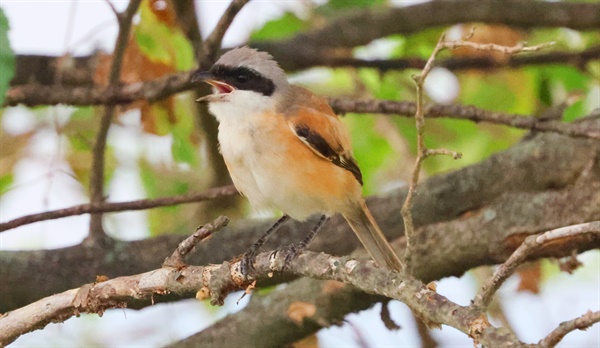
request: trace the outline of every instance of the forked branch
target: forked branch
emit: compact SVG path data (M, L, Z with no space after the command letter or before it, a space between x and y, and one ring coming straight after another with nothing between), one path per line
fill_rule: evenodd
M405 256L410 269L411 262L410 258L413 248L413 244L415 232L411 210L418 183L422 163L425 158L434 155L447 155L451 156L455 159L459 159L462 155L457 152L445 149L428 149L424 144L425 122L424 91L424 83L434 64L435 59L440 52L445 49L455 49L461 47L468 47L484 51L496 51L510 55L522 52L538 51L553 44L554 43L547 43L529 47L522 44L510 47L493 44L482 44L464 40L450 41L446 41L445 35L442 35L439 40L420 74L413 76L416 87L416 103L415 120L417 132L417 155L411 176L407 197L402 207L401 212L404 221L405 233L407 240L407 244ZM472 36L473 30L467 37L467 39Z

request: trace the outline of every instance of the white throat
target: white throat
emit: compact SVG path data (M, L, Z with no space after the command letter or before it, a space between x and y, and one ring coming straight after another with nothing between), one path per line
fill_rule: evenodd
M266 111L273 110L276 105L275 99L271 96L266 96L253 91L240 90L236 90L223 97L222 101L211 102L209 105L209 109L216 118L221 123L237 122L244 123L248 122L252 114L260 114Z

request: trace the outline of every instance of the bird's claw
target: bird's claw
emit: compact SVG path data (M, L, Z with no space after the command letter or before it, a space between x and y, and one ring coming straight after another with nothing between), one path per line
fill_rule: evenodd
M255 257L254 255L244 254L241 259L240 262L240 272L245 279L249 279L250 277L250 273L254 271L254 261Z
M303 252L304 248L303 247L292 244L290 246L278 249L274 253L275 258L279 253L283 254L283 264L280 270L281 273L285 272L288 268L292 261L295 259Z

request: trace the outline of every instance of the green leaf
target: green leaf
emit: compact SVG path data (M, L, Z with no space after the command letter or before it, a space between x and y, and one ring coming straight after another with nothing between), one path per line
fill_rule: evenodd
M482 75L478 73L468 73L459 75L461 87L461 102L490 110L510 113L533 114L536 110L539 91L538 75L534 72L530 70L524 70L522 71L502 71L494 74Z
M414 90L414 86L410 80L410 72L406 71L399 72L395 71L387 72L383 74L376 70L372 69L359 69L358 75L363 83L367 88L374 98L378 99L395 100L400 100L401 97L405 99L412 94Z
M157 17L150 7L150 1L144 1L140 7L140 20L139 24L135 26L134 31L135 39L140 49L150 60L174 67L178 70L188 70L194 67L194 51L192 46L178 26L171 27Z
M146 192L146 196L151 198L154 197L177 195L189 192L190 186L187 182L183 181L174 173L165 168L156 168L144 160L140 160L139 165L139 175ZM177 205L153 209L148 212L148 220L151 237L166 231L180 231L185 229L182 227L188 223L187 218L183 218L186 208L182 205Z
M171 147L173 158L176 162L189 164L193 167L197 166L199 162L199 154L197 150L198 147L192 142L193 136L196 129L193 123L193 116L187 111L192 109L192 106L186 106L186 100L177 100L175 110L177 121L171 128L171 132L173 139L172 147Z
M562 65L553 65L547 67L543 70L545 75L551 80L561 84L567 91L571 91L579 89L585 89L590 79L590 77L582 72L576 68L572 66Z
M298 32L308 28L308 23L304 21L291 12L286 12L283 16L277 19L269 21L260 29L252 33L250 37L250 41L256 41L273 40L289 38Z
M568 107L564 112L563 116L563 120L569 122L581 117L585 116L587 113L587 111L585 107L585 104L583 100L579 100Z
M405 40L399 40L400 45L399 45L397 50L394 52L394 56L403 57L401 56L427 58L430 56L438 42L440 37L444 32L446 28L433 28L431 29L423 30L416 34L405 37Z
M9 173L2 176L0 176L0 195L3 194L8 191L14 180L13 174Z
M8 37L9 26L8 19L5 15L3 10L0 7L0 105L4 104L5 95L9 87L9 84L15 72L15 57L10 45Z
M376 117L372 115L356 114L349 114L344 117L344 121L348 126L350 132L353 145L353 154L359 165L363 176L365 195L376 193L381 186L379 181L375 176L380 170L388 168L395 163L397 163L397 154L384 136L376 130Z

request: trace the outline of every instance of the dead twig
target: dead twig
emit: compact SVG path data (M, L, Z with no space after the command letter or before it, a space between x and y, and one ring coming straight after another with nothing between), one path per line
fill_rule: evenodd
M587 233L600 233L600 221L594 221L575 225L558 228L541 234L528 237L513 253L506 262L504 262L484 284L474 299L472 306L480 309L481 311L485 311L491 302L496 292L503 283L527 257L547 243L559 239Z
M163 267L167 267L180 268L186 265L185 264L184 260L187 254L199 243L209 238L224 227L229 223L229 218L225 216L219 216L218 218L211 222L197 228L197 230L190 236L181 242L171 256L166 259L163 264Z
M554 330L543 339L539 342L539 346L546 348L554 347L563 339L565 335L575 330L585 330L590 327L594 324L600 322L600 311L593 312L589 311L581 316L577 318L567 321L563 322Z
M459 153L445 149L427 149L424 143L425 120L424 99L423 85L426 79L433 66L438 53L445 49L455 49L461 47L469 47L477 50L486 51L497 51L509 55L524 52L538 51L553 44L554 43L545 43L534 46L527 46L520 44L511 47L492 44L483 44L467 41L465 41L473 35L474 28L464 40L446 41L445 35L442 35L439 40L420 74L413 77L416 87L416 101L415 120L417 131L417 156L413 169L406 199L402 207L401 212L404 221L405 233L407 240L407 245L405 255L408 264L411 268L410 256L413 249L414 231L414 226L411 211L420 173L421 166L424 159L433 155L451 155L455 160L463 156Z

